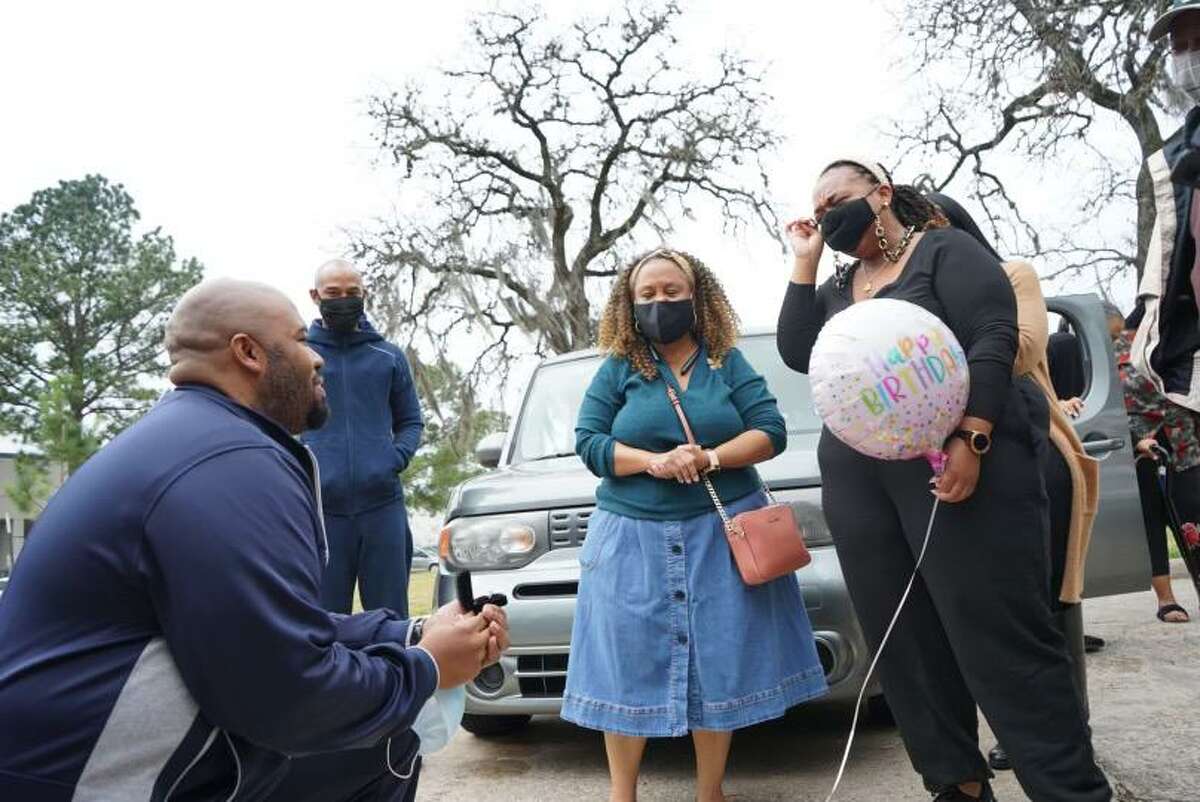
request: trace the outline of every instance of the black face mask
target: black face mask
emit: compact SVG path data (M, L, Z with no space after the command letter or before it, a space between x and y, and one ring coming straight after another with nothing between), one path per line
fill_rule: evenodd
M320 300L319 305L322 318L327 328L337 333L348 333L354 331L363 313L364 305L364 299L360 296L348 296L344 297Z
M864 235L874 220L876 215L865 196L854 200L844 202L827 211L819 223L825 242L837 251L850 255L857 249Z
M668 344L675 342L691 331L695 324L696 318L693 299L677 301L638 303L634 305L634 316L641 333L655 343Z

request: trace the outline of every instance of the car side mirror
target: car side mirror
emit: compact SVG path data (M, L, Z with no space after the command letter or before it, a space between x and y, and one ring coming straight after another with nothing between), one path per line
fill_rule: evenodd
M497 432L486 436L480 440L475 449L475 459L482 466L489 469L493 469L499 466L505 439L505 433Z

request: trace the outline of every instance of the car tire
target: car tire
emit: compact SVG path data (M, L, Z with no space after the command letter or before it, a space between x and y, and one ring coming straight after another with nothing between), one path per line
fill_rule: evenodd
M427 568L429 573L436 575L438 572L438 564L434 563Z
M531 715L515 715L485 716L464 714L461 724L463 728L474 735L480 737L495 737L513 734L525 728L531 721Z

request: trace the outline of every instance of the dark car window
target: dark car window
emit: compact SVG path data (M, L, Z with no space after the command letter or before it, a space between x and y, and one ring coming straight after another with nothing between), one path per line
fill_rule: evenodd
M516 463L574 454L575 425L582 399L601 361L598 357L542 366L535 374L518 422L510 461ZM821 424L814 411L807 378L792 371L784 365L777 352L773 335L756 335L743 339L739 346L751 365L764 375L772 392L777 398L791 434L819 431Z

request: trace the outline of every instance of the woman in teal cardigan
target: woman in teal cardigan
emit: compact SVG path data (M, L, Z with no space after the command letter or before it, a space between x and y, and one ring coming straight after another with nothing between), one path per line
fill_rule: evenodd
M796 578L792 575L752 588L741 580L712 501L700 479L707 472L731 515L766 504L755 466L787 448L787 427L765 382L736 348L738 320L714 274L693 256L659 249L634 262L616 281L600 326L600 348L608 354L589 387L576 425L577 451L592 472L603 478L580 557L581 576L562 717L605 734L614 802L633 801L646 737L693 735L697 756L699 802L723 801L721 786L733 730L782 716L788 708L825 692L826 685ZM690 446L666 391L675 388L699 444Z

